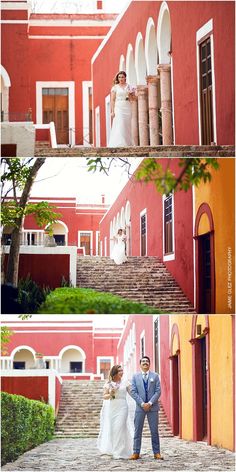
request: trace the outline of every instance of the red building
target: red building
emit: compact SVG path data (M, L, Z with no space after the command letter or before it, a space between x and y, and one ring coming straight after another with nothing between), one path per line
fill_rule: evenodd
M94 125L97 145L105 146L108 140L110 131L110 91L113 79L118 70L126 70L128 83L137 87L138 105L134 104L132 128L134 144L174 144L178 145L201 144L234 144L234 2L212 1L177 2L171 1L130 1L125 12L119 18L94 55L92 61ZM159 114L159 123L156 121ZM227 35L225 28L227 24Z
M1 0L2 14L2 62L3 68L1 73L3 89L2 115L5 121L16 121L20 122L32 120L41 130L37 137L41 139L46 139L46 133L43 129L47 123L54 122L56 130L58 144L82 144L89 145L93 140L91 123L92 103L91 58L107 34L117 15L118 14L104 12L102 8L102 2L94 2L93 13L67 14L32 14L30 8L30 4L27 0L21 1L7 1Z
M113 243L111 239L117 232L120 227L126 229L127 243L127 255L132 256L157 256L162 260L192 304L194 303L194 279L193 254L194 242L192 237L193 231L193 188L187 192L180 191L166 197L158 193L152 181L148 184L131 179L123 189L100 223L100 237L103 244L103 255L110 255ZM180 170L177 159L162 159L161 163L164 167L169 164L171 169L179 176Z

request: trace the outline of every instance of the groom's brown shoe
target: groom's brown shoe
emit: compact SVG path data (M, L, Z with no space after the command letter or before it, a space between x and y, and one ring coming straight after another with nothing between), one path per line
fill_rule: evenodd
M137 453L133 453L131 457L128 459L132 460L136 460L140 458L140 455Z
M154 459L164 460L163 459L163 458L159 453L155 453L157 454L154 454Z

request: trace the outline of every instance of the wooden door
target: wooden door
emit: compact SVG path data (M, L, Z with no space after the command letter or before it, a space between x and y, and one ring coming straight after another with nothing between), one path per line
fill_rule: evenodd
M200 297L199 304L199 313L212 313L212 302L211 304L212 296L212 287L213 281L212 281L211 258L211 245L210 234L200 236L199 241L199 290L199 299Z
M57 141L58 144L69 144L69 127L68 104L68 88L44 88L43 91L43 123L50 123L52 120L55 124Z
M107 379L108 379L110 370L111 368L111 362L108 360L101 360L100 363L100 373L103 374L104 374L104 378Z
M201 91L201 122L202 144L205 145L210 144L214 141L213 130L213 114L212 91L212 72L211 49L211 41L210 37L200 44L200 74L201 80L200 84Z
M91 234L89 233L81 233L80 238L80 247L84 247L85 249L85 255L91 255Z
M176 355L171 358L172 364L172 423L173 433L175 436L179 435L180 431L180 409L179 388L179 357L180 356Z

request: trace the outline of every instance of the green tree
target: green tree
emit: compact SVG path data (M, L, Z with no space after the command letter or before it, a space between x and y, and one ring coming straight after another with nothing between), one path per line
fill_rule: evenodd
M6 355L8 354L7 345L9 344L12 334L13 336L13 331L6 326L1 326L0 330L1 334L1 347L2 355Z
M46 158L31 159L10 158L6 159L2 159L3 170L2 177L1 209L2 223L2 227L10 226L12 228L10 249L5 277L5 282L17 286L18 282L19 257L20 247L20 241L24 217L27 215L34 215L37 223L40 227L48 225L48 229L52 228L53 223L62 215L55 212L55 207L51 206L46 202L43 201L36 204L29 203L30 193L34 182L38 172L45 162Z
M100 171L108 175L112 165L119 162L121 166L126 167L129 177L134 178L138 181L149 182L153 182L158 192L168 195L170 192L181 190L187 191L193 184L197 186L202 182L206 182L211 181L212 175L211 173L212 169L218 170L219 166L218 158L192 158L178 158L179 173L176 174L170 169L173 158L168 158L167 162L163 163L163 159L149 158L143 159L133 177L131 173L131 164L129 158L110 158L112 159L101 158L87 159L88 170L92 172Z

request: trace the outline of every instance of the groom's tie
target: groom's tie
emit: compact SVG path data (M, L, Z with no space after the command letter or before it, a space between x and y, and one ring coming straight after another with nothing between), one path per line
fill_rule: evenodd
M148 400L148 374L146 373L144 373L143 377L145 392L145 401L147 404Z

